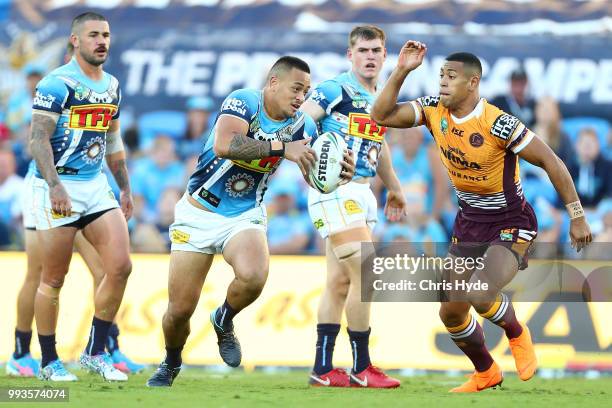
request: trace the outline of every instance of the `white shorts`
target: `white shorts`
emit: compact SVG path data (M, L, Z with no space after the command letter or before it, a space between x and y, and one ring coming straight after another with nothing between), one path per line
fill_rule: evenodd
M312 221L322 238L326 239L329 235L346 229L347 225L361 221L368 226L370 230L373 230L377 221L377 201L368 184L350 182L345 185L339 186L334 192L327 194L323 194L311 188L309 189L308 202L309 213Z
M71 200L72 206L72 215L68 217L55 214L52 210L49 194L49 188L47 183L44 179L33 177L33 212L35 215L36 230L45 230L58 227L72 223L87 215L93 214L107 210L120 207L109 184L105 174L101 173L93 179L89 180L61 180Z
M257 229L266 232L267 218L265 206L256 207L235 217L228 217L198 208L191 204L185 194L175 206L175 220L168 230L172 244L171 251L183 251L210 254L222 253L226 245L235 234L248 229Z
M22 199L22 217L23 227L26 229L32 230L36 229L36 224L34 210L34 186L33 188L34 178L35 178L33 172L28 172L25 177L23 186Z

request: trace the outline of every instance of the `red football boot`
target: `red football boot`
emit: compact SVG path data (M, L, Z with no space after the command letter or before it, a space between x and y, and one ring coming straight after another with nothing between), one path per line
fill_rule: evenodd
M328 372L320 375L318 375L313 371L310 376L309 381L309 385L316 387L349 387L350 385L349 376L346 371L340 368L335 368Z
M370 364L367 368L359 373L350 373L350 383L352 387L382 388L396 388L400 386L400 381L387 375L380 369Z

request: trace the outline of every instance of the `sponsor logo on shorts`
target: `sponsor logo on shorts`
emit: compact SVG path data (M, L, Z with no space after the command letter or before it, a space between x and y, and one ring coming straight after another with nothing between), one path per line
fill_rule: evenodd
M256 219L252 219L251 218L250 223L257 225L265 225L265 220L258 218Z
M514 233L516 232L516 228L508 228L510 229L505 229L500 231L500 240L505 241L513 241L514 237Z
M324 227L324 221L322 219L318 219L314 221L314 227L318 230Z
M359 113L350 113L348 127L349 131L348 133L352 136L375 141L381 143L388 128L379 125L371 119L369 114Z
M344 207L348 215L349 214L350 215L362 213L363 211L362 209L356 201L352 200L346 200L344 203Z
M105 132L109 129L112 118L117 111L117 106L109 104L90 104L86 105L71 106L69 120L69 127L73 129L80 129L84 130Z
M176 229L171 230L171 242L179 244L186 243L189 241L190 236L191 235L187 233Z

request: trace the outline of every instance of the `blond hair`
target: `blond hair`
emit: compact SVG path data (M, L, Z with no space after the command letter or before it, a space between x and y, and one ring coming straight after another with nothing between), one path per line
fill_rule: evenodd
M364 25L362 26L355 26L351 31L349 35L349 48L352 48L354 46L358 39L370 40L379 39L381 40L384 46L386 38L384 31L380 28L376 26L372 25Z

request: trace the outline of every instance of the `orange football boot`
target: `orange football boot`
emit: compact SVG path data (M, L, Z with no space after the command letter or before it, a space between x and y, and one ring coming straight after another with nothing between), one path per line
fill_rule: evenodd
M511 352L515 360L515 363L518 375L521 380L526 381L532 378L537 368L537 360L529 329L525 324L520 323L523 330L520 336L509 340Z
M451 389L450 392L458 393L479 392L485 389L495 387L501 385L503 381L503 375L501 370L497 364L494 361L492 365L488 370L481 372L476 371L472 374L467 382L458 387Z

